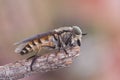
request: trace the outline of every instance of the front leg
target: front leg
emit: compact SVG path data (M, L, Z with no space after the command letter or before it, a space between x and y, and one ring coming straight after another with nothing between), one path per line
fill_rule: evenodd
M69 42L71 47L72 46L71 42L72 38L72 33L70 33L69 36L65 41L65 45L67 46L68 44Z
M58 36L56 37L54 33L53 36L57 43L58 42L57 44L58 48L59 53L60 52L61 46L59 36L58 38L59 33L55 34Z
M64 51L67 55L68 53L63 45L63 41L61 39L60 33L58 33L56 38L55 34L54 36L53 34L54 39L59 43L57 43L58 49L59 53L61 48L63 48Z
M59 44L61 44L61 48L63 49L66 54L68 54L68 53L63 45L63 41L61 39L60 35L58 35Z

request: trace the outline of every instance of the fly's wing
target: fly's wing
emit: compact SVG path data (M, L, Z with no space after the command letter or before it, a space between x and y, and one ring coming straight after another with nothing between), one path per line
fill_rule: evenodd
M28 43L22 43L24 44L19 44L15 50L15 53L20 53L22 50L27 44Z
M14 45L18 45L29 42L35 39L41 38L45 36L52 35L54 33L52 32L48 32L44 33L41 33L33 36L29 38L27 38L21 41L14 44Z
M36 36L33 36L29 38L23 40L19 42L14 43L14 45L18 45L16 49L15 48L15 53L21 53L21 52L23 49L27 44L29 42L37 38L38 36L39 35L34 35Z
M14 43L14 45L18 45L26 43L35 39L38 38L38 35L34 35L36 36L33 36L29 38L27 38L19 42Z

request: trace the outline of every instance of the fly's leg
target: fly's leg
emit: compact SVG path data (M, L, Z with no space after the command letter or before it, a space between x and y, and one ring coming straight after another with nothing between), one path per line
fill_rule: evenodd
M64 51L67 55L68 53L64 47L63 44L63 40L62 42L60 34L56 34L58 35L58 39L54 34L53 36L56 41L58 41L58 50L60 53L60 49L63 48Z
M32 59L32 61L30 65L30 70L33 71L32 67L38 56L36 52L35 54L27 58L27 60Z
M69 37L65 40L65 45L68 45L69 42L71 47L72 46L71 42L72 34L72 32Z
M57 37L53 34L54 39L59 42L58 43L57 46L58 44L58 51L60 52L61 45L60 40L58 36ZM57 35L59 35L58 33Z
M29 57L28 59L27 57L27 60L32 59L32 61L30 65L30 70L33 71L33 67L32 69L34 62L35 64L36 59L39 57L38 54L40 51L40 45L38 49L38 50L34 55Z
M58 49L59 47L58 51L60 52L60 50L62 46L61 41L59 35L58 36Z
M35 57L35 55L33 55L29 57L28 56L27 60L31 59Z
M55 46L44 46L50 48L55 49Z
M61 39L60 35L58 35L59 44L61 44L61 46L66 54L68 54L68 53L63 45L63 43Z
M38 57L37 52L34 56L30 65L30 70L33 71L33 67L32 69L33 65Z
M73 44L71 43L72 41L71 42L72 38L72 32L69 37L67 37L69 38L65 40L65 44L68 45L68 42L72 48ZM77 41L78 46L81 46L81 42L78 38Z
M56 36L53 34L54 39L57 41L58 40Z

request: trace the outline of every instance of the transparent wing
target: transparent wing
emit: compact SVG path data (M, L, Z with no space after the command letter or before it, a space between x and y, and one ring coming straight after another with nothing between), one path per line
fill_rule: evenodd
M14 44L14 45L18 45L29 42L35 39L44 37L45 36L52 35L54 33L52 32L47 32L45 33L41 33L33 36L25 39L19 42L15 43Z
M36 35L31 37L30 37L18 42L14 43L14 45L19 45L25 43L26 43L35 39L38 38L38 35Z
M15 48L15 53L20 53L24 47L25 47L27 43L22 44L18 45L16 49Z

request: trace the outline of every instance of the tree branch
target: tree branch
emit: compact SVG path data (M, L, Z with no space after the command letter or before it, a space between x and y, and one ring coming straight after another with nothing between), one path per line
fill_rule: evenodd
M61 50L61 51L57 53L53 53L47 54L37 58L37 59L33 66L33 71L30 71L30 68L31 60L28 60L28 61L24 59L25 60L20 60L14 63L7 64L3 66L0 66L0 80L15 80L23 78L29 76L34 73L41 72L41 73L51 71L62 68L68 67L72 62L74 58L78 56L80 51L80 47L77 46L72 48L67 49L67 52L70 54L65 54L65 52Z

